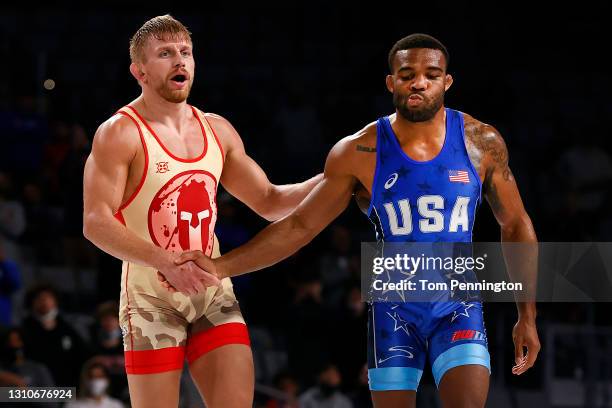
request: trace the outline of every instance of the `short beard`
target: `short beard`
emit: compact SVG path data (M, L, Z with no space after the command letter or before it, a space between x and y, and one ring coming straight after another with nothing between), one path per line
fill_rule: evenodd
M397 111L402 117L411 122L423 122L431 120L444 104L444 94L443 92L429 103L427 103L427 99L424 99L423 106L416 109L410 109L408 106L408 100L409 96L401 95L397 92L393 94L393 102Z
M190 83L188 87L182 90L171 90L164 85L163 84L159 87L157 89L158 94L165 100L172 103L181 103L185 101L189 96L192 83Z

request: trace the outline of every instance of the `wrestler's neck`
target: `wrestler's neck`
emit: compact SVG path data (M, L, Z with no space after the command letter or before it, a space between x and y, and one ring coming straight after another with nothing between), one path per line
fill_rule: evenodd
M158 122L176 129L180 132L183 123L191 117L192 113L191 109L186 100L182 102L170 102L166 100L158 94L152 91L143 90L143 92L132 104L147 121L152 122Z
M409 141L427 141L441 137L443 138L446 132L446 112L443 106L430 120L420 122L412 122L405 118L397 112L391 117L391 125L400 142Z

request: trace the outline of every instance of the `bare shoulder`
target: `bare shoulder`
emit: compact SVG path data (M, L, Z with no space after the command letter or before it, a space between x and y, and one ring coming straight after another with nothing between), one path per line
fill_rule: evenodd
M374 122L369 124L352 135L346 137L337 142L332 151L336 150L339 153L354 155L356 153L376 153L376 123Z
M377 129L376 122L370 123L350 137L356 152L372 153L376 152Z
M93 142L93 150L99 155L114 157L133 157L141 146L140 136L140 132L136 124L129 118L120 114L116 114L109 118L99 126L95 134Z
M364 163L370 162L375 164L376 156L376 123L366 126L352 135L344 137L335 144L331 150L328 156L326 167L331 166L336 169L342 170L343 173L358 174L363 167Z
M508 168L508 153L506 145L503 138L498 130L494 127L478 120L468 114L464 114L464 125L466 140L466 145L471 161L481 174L485 174L498 167Z
M214 113L206 112L204 116L221 142L225 151L228 152L233 147L237 145L242 147L242 141L239 135L231 123L227 119L220 115Z
M231 125L227 119L220 115L214 113L208 112L203 112L204 116L211 124L212 125L213 124L224 127L225 126L231 126Z
M217 134L218 136L222 136L220 134L231 137L237 137L238 135L235 129L228 119L220 115L214 113L210 113L206 112L208 113L204 113L204 116L209 123Z
M464 114L464 126L466 139L470 142L486 151L497 148L506 149L505 143L499 131L494 127L486 123L482 122L467 114Z

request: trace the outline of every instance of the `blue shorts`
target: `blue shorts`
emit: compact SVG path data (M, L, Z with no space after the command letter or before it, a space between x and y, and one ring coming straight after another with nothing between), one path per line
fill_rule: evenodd
M421 302L399 303L375 302L369 305L368 340L368 369L370 390L376 391L399 390L416 390L424 369L426 358L430 359L434 379L438 386L444 374L452 368L463 365L475 364L484 366L490 371L490 358L488 350L481 302Z

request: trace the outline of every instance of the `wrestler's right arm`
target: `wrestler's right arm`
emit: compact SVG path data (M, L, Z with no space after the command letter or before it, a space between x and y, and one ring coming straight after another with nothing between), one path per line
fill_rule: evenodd
M92 151L86 162L84 173L84 199L83 230L84 236L102 250L119 259L141 265L153 267L162 273L177 290L192 295L205 290L202 280L206 286L219 284L217 279L204 273L192 263L176 266L173 261L173 254L144 240L128 229L113 216L121 205L127 183L130 166L141 146L138 130L128 118L117 115L108 120L99 127L94 137Z
M355 137L348 137L337 143L330 152L326 161L323 179L289 215L269 225L247 243L214 260L208 258L198 251L185 252L176 260L178 264L189 261L194 261L204 270L221 278L234 276L268 267L288 257L309 242L343 211L347 206L358 182L355 169L360 165L359 157L355 155Z

